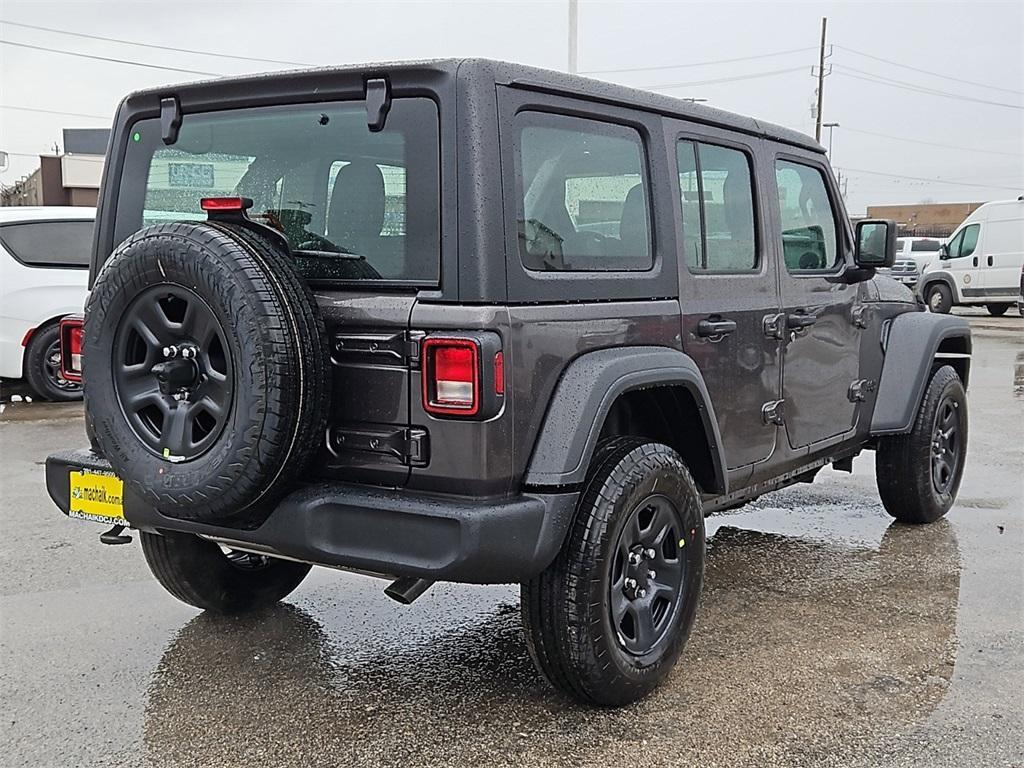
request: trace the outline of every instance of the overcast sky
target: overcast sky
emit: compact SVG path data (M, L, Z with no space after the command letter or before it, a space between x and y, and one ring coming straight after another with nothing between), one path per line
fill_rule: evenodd
M833 164L848 181L847 207L855 214L871 204L931 201L971 201L1015 197L1024 191L1024 3L803 3L603 2L579 0L580 72L681 97L701 98L718 107L779 123L813 135L812 106L821 16L828 15L831 74L826 78L824 120L840 123L833 136ZM483 56L566 70L568 9L565 2L229 2L46 2L39 0L1 0L0 39L34 46L227 75L282 68L279 64L210 57L59 34L1 23L10 21L148 44L320 65L428 57ZM0 149L13 153L0 181L10 183L39 165L34 155L51 147L64 127L99 127L108 124L120 96L139 88L197 78L192 75L0 44ZM11 106L79 115L13 110Z

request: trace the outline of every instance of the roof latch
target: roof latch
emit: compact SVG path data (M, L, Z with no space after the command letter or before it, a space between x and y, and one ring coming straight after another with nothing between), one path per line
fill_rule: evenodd
M167 145L173 145L177 140L182 120L180 105L176 96L162 98L160 102L160 115L161 131L163 142Z
M391 105L391 97L390 88L387 80L383 78L367 79L365 102L366 106L367 126L371 132L379 132L384 128L387 115Z

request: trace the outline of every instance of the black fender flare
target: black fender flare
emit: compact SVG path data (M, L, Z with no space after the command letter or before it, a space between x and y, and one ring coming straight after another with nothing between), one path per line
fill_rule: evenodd
M945 357L965 359L968 366L971 349L971 331L967 320L962 317L920 311L904 313L892 319L884 336L885 354L870 430L872 435L899 434L909 432L926 388L932 361ZM939 353L940 343L949 338L965 338L965 353Z
M708 442L718 486L727 491L727 479L718 426L704 379L693 359L679 350L653 346L631 346L592 351L579 356L568 365L554 391L525 476L525 485L532 487L575 486L583 482L604 422L615 400L627 391L658 386L683 386L692 394L699 410L704 429L700 438Z

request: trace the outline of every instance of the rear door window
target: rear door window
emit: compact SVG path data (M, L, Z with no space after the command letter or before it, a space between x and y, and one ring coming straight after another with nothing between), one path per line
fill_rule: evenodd
M561 115L523 111L517 117L520 150L517 164L518 242L523 266L532 271L647 271L653 266L648 181L641 138L634 128Z
M44 221L7 224L0 227L0 239L6 249L17 260L27 266L69 268L85 268L89 266L92 247L93 220L66 220L62 221Z
M756 270L758 266L755 230L752 177L748 155L740 150L709 144L681 141L677 146L677 155L683 222L682 238L685 261L691 272L744 272Z
M162 142L158 118L139 121L132 128L122 177L115 236L119 242L143 226L162 221L206 219L199 202L205 196L244 196L255 201L249 216L282 232L290 243L300 272L310 280L381 280L417 284L436 284L439 279L440 249L440 196L438 111L434 102L426 98L394 99L383 131L369 132L363 102L347 102L278 106L185 115L176 143L168 146Z

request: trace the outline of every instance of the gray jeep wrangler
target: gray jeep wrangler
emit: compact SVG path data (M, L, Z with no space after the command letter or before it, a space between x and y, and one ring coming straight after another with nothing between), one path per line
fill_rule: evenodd
M131 94L119 106L104 171L84 329L66 328L70 361L82 360L90 448L53 454L47 461L48 492L64 513L114 526L100 538L118 544L135 528L154 575L174 596L198 608L222 612L251 610L287 596L314 564L388 577L390 596L409 603L433 582L520 583L526 640L538 668L555 687L584 702L618 706L643 696L668 676L694 623L705 561L704 518L790 484L810 481L824 465L848 472L857 453L874 449L881 502L893 517L912 524L935 521L952 506L965 462L971 336L964 319L927 313L909 290L874 271L892 264L896 231L891 221L862 221L852 229L821 145L793 131L683 101L557 73L484 60L449 60L293 72L182 85Z

